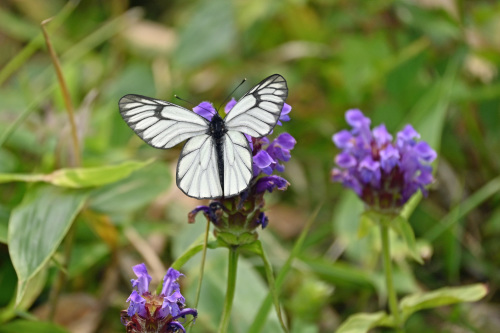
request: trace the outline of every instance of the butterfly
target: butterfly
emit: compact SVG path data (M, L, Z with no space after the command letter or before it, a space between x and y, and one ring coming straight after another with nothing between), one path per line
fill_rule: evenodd
M266 78L246 93L234 106L224 119L216 112L210 121L194 112L170 102L133 94L124 95L119 101L120 114L124 120L138 136L148 144L158 149L168 149L186 140L177 164L176 179L177 186L188 196L199 199L227 198L238 195L249 187L253 174L253 161L252 152L245 134L257 138L265 136L272 132L279 118L288 93L286 80L278 73Z

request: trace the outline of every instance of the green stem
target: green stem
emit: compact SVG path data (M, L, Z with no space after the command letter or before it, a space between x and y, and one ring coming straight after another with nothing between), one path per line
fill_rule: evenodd
M395 326L397 332L404 332L399 311L398 304L397 296L394 288L392 268L391 257L390 252L389 229L386 223L385 224L383 220L380 225L381 229L382 246L384 266L385 275L387 291L388 295L389 307L393 317Z
M236 282L237 268L238 259L239 251L238 247L229 247L228 270L228 275L226 296L223 311L218 333L226 333L228 328L234 298Z
M208 238L210 230L210 221L207 220L204 242L203 244L202 257L201 261L199 277L195 301L194 306L196 309L198 306L199 300L201 292L202 283L204 274L204 269L206 258L207 249L208 243Z

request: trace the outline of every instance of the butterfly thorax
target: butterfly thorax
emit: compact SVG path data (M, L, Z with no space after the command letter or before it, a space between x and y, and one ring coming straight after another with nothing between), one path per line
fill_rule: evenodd
M212 136L214 139L218 140L222 138L227 131L225 127L225 125L223 119L216 113L213 117L210 123L209 132L208 134Z

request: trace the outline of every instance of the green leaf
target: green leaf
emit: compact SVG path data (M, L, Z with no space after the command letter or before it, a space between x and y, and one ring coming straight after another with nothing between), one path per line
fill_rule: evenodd
M53 323L47 322L35 321L21 320L17 320L1 326L0 329L0 333L17 333L21 332L40 333L68 333L68 331L61 327Z
M423 260L418 250L413 229L407 220L401 216L397 216L392 222L391 225L392 229L396 231L398 234L402 236L406 244L410 254L418 263L423 264Z
M276 312L280 321L281 326L284 332L289 332L284 322L281 310L278 291L274 277L272 266L265 252L261 242L258 240L253 243L246 245L242 247L260 256L263 261L269 288L275 307Z
M375 327L383 325L385 326L389 323L391 318L384 312L377 312L375 313L358 313L351 316L336 330L336 333L366 333L371 329Z
M100 186L112 183L127 177L134 171L150 164L153 160L149 160L144 162L132 161L128 161L121 164L89 168L67 168L57 170L50 174L0 174L0 183L17 181L34 182L47 182L61 187L80 188Z
M455 287L446 287L434 291L414 294L404 297L400 302L400 306L404 320L406 320L410 315L419 310L438 307L453 304L467 302L474 302L479 300L487 294L488 290L484 284L474 284L474 285Z
M91 193L90 202L90 207L97 211L107 213L116 213L131 212L149 203L162 192L167 190L170 184L170 174L167 167L163 164L159 163L155 163L133 172L130 176L117 182L98 188Z
M11 259L19 280L18 285L17 299L19 302L25 292L26 282L36 274L49 260L56 250L71 226L74 219L82 207L87 197L87 192L59 188L48 185L38 185L29 188L22 201L13 211L10 218L8 234L9 250Z

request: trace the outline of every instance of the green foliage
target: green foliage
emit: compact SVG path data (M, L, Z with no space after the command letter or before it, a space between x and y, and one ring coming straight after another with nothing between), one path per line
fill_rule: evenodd
M234 94L238 98L247 87L272 73L281 73L289 82L292 120L274 131L291 133L298 141L283 175L291 184L288 191L266 197L270 226L259 232L264 253L260 248L240 256L234 306L230 323L230 332L276 332L282 330L276 310L278 296L283 316L291 332L367 332L376 327L391 331L392 316L380 311L388 298L381 263L381 242L376 220L363 213L364 207L354 194L328 181L336 151L330 136L345 127L344 110L358 107L377 125L384 122L393 134L409 122L439 154L434 166L436 179L427 198L417 193L390 224L391 257L394 265L394 284L403 317L415 332L471 331L491 333L500 331L500 327L484 325L499 301L500 169L498 153L500 149L500 55L498 47L500 5L493 1L275 1L155 1L141 3L142 8L131 8L123 2L111 1L95 6L95 1L5 1L0 6L0 211L0 280L5 291L0 298L0 332L65 332L64 328L35 319L49 303L61 269L67 281L61 295L77 293L103 301L99 312L88 308L100 332L119 332L124 330L118 319L130 289L131 265L143 262L154 267L154 280L159 280L172 263L186 275L181 284L189 307L195 298L203 220L187 225L187 213L201 203L185 198L177 189L172 177L180 149L154 150L135 137L118 114L117 100L126 93L138 93L175 102L174 93L195 103L208 99L217 107L245 76L249 83ZM198 319L191 332L216 332L224 301L226 250L211 240L201 293ZM81 152L73 151L65 107L39 26L48 17L55 18L46 26L61 64L75 110ZM64 264L66 236L72 227L74 234L69 265ZM308 215L323 202L316 219L304 228ZM76 168L69 162L80 152L83 163ZM484 285L459 286L488 280L488 299ZM482 299L480 304L453 305ZM476 319L469 309L480 308ZM276 278L270 290L268 277Z

